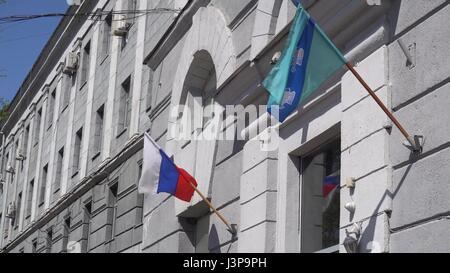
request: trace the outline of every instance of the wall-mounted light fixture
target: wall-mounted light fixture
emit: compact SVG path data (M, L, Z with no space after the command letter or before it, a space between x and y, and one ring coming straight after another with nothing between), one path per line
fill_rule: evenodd
M7 165L6 170L4 170L8 173L15 174L15 170L14 169L11 165Z
M18 150L16 157L16 160L19 161L23 161L27 158L26 157L21 151L22 150Z
M356 179L353 177L347 177L346 180L346 187L350 189L354 189L356 185Z
M357 253L358 249L359 239L361 235L361 228L362 230L361 224L357 223L354 223L350 229L346 229L346 237L344 240L343 244L345 248L347 253Z
M344 206L346 210L347 209L350 213L354 213L356 209L356 205L355 202L351 201L353 202L349 202Z
M271 65L275 65L280 60L281 56L281 51L280 53L279 51L275 53L272 58L270 62Z
M3 193L4 188L4 184L6 183L2 176L0 174L0 193Z

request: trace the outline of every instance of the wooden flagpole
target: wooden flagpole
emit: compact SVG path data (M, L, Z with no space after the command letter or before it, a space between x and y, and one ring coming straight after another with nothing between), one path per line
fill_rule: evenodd
M404 128L396 118L379 98L376 94L369 86L364 80L358 72L354 69L353 65L348 62L347 61L346 66L353 74L363 86L370 95L381 108L390 119L400 131L404 136L410 144L412 148L416 151L420 149L416 144L414 140L411 136Z
M378 97L375 93L364 80L360 75L354 68L352 64L345 60L345 58L339 51L335 46L335 50L339 52L339 54L342 58L346 66L353 74L364 87L366 90L385 113L400 131L404 136L410 144L414 151L419 151L421 147L417 147L421 144L416 144L415 140L411 136L404 128L400 123L390 111ZM317 28L322 36L332 44L333 44L326 35L320 28ZM302 5L296 0L296 6L303 9Z
M189 181L190 186L191 186L209 207L219 218L228 228L228 230L231 234L235 235L236 233L236 229L232 227L229 223L223 216L212 204L200 190L187 178L181 173L180 174L187 180L185 181Z
M179 174L182 175L186 181L189 181L190 186L194 189L205 202L221 220L228 228L228 230L231 234L235 235L236 233L236 229L232 227L226 219L218 211L206 197L188 178L183 175L183 172ZM144 137L146 137L159 149L160 149L159 145L152 139L148 133L144 133Z
M206 197L206 196L202 194L202 193L192 182L188 180L190 184L193 188L200 196L205 202L213 211L221 220L228 228L229 232L233 234L237 233L236 232L235 230L223 216L218 211Z

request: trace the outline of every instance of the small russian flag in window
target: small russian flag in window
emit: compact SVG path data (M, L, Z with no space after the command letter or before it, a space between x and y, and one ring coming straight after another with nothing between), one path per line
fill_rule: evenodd
M328 176L324 179L323 184L323 197L326 198L340 183L340 175L336 175L332 176Z

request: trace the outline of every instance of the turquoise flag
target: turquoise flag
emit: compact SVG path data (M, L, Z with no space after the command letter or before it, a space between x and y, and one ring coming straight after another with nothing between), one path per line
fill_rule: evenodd
M264 86L270 94L268 105L268 112L275 116L282 123L298 106L303 101L307 98L322 84L339 69L346 63L346 59L300 4L295 15L286 45L278 62L263 82Z

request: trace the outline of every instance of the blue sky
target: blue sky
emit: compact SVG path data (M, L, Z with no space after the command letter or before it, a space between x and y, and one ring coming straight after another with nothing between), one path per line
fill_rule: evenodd
M10 100L12 99L36 60L40 52L61 19L60 17L55 17L51 18L42 18L29 21L6 24L0 24L0 75L6 74L7 77L0 77L0 96ZM68 7L66 0L6 0L6 4L0 4L0 17L16 15L22 15L37 14L59 12L65 12Z

